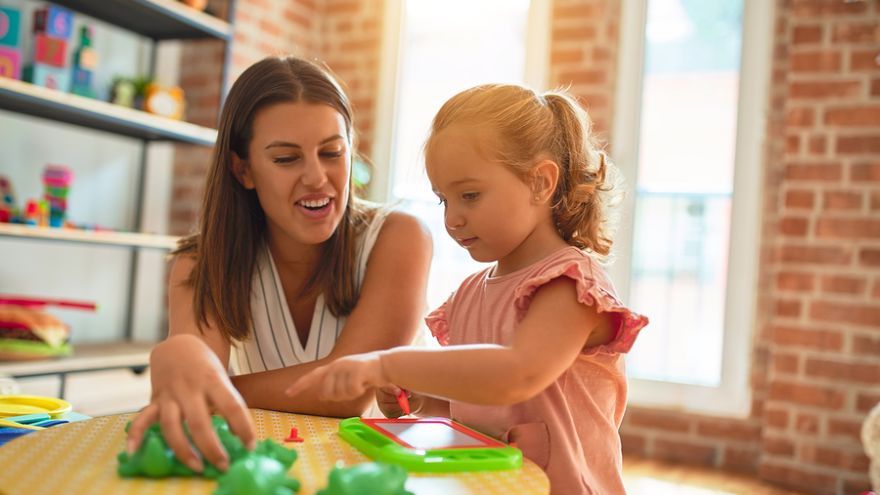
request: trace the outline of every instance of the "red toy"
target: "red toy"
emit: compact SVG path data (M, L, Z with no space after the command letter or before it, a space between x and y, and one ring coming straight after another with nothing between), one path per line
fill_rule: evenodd
M288 436L288 437L283 440L286 442L304 442L303 438L298 437L298 433L297 428L293 427L292 427Z

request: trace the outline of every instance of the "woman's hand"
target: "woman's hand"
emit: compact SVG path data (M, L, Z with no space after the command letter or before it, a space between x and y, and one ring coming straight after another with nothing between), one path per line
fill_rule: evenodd
M177 457L186 465L198 473L202 471L203 463L184 433L183 424L187 425L193 442L203 457L222 471L227 470L229 463L228 456L212 427L211 412L215 411L226 419L232 432L239 437L248 449L253 449L255 442L255 430L245 402L231 383L218 357L199 337L189 334L181 334L169 338L155 347L151 354L150 363L152 390L151 402L132 422L128 432L127 450L131 453L137 450L148 427L158 421L166 441Z
M295 396L308 389L314 389L321 400L332 400L341 401L354 399L363 395L374 388L389 385L383 376L380 359L381 351L347 356L338 359L326 365L318 367L295 381L286 391L287 396Z

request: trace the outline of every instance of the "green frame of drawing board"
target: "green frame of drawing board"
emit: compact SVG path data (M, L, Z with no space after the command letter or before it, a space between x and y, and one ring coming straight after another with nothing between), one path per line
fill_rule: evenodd
M373 460L397 464L412 472L452 472L506 470L521 468L522 464L522 454L520 450L505 444L446 418L386 419L372 419L355 417L341 421L338 433L345 440ZM479 442L478 446L455 446L437 449L419 449L407 443L382 426L402 424L434 424L450 428L458 435L464 435L472 442Z

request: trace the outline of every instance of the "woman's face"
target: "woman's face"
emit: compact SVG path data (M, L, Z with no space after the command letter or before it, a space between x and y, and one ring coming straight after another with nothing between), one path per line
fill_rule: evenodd
M347 206L350 180L351 148L343 116L331 106L301 102L293 103L284 102L271 105L258 111L253 122L253 137L249 145L249 159L242 160L234 156L233 170L241 183L248 189L255 189L261 205L266 215L269 238L306 245L319 244L329 239L337 227Z

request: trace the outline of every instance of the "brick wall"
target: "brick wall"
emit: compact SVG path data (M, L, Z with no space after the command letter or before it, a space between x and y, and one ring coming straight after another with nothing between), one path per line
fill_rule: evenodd
M630 407L622 430L625 452L752 473L770 481L815 493L856 493L867 488L867 463L858 440L859 421L880 398L880 160L880 11L877 1L813 0L777 0L773 71L767 128L761 270L757 291L758 319L752 357L753 404L747 419L730 419ZM232 76L266 53L289 52L323 58L345 83L354 104L362 152L372 150L383 0L237 0ZM567 85L588 106L600 139L611 140L620 11L620 0L554 0L549 74L551 85ZM204 150L186 149L177 154L173 225L176 233L190 230L200 198L201 180L209 157ZM196 119L217 119L210 89L197 89L210 69L199 62L206 51L216 61L216 48L192 45L182 66L188 97L203 96L190 110Z

